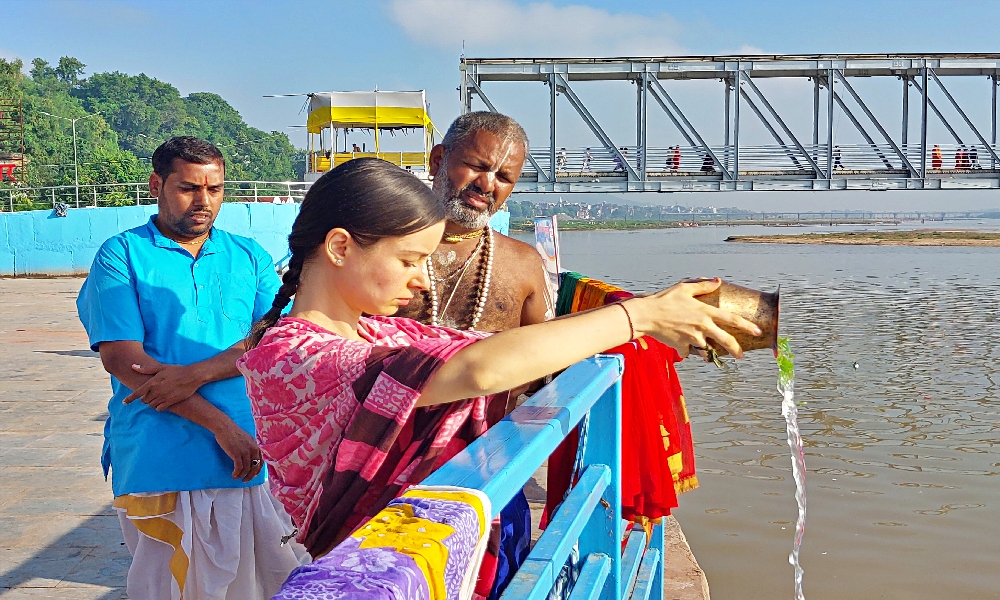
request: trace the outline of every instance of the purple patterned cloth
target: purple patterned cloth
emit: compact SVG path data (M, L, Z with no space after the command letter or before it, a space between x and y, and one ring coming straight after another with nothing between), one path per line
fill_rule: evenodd
M424 600L430 598L427 582L423 574L411 557L387 548L360 548L361 539L350 537L329 553L311 564L299 567L293 570L279 592L272 600Z
M490 502L481 492L459 488L415 486L396 499L367 523L328 553L311 564L294 569L273 600L452 600L468 600L472 595L490 531Z
M444 580L448 598L458 598L466 568L473 557L480 534L480 524L477 516L470 506L456 502L427 498L403 498L390 501L390 506L401 503L408 503L413 509L414 515L427 520L452 526L456 533L442 541L449 550L449 558L445 565Z

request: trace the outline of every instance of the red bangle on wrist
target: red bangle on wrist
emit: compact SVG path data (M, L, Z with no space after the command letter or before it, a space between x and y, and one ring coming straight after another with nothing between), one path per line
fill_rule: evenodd
M629 312L627 308L625 307L623 302L619 302L618 305L622 308L626 315L627 320L629 325L630 335L629 340L631 341L635 339L635 333L633 323Z

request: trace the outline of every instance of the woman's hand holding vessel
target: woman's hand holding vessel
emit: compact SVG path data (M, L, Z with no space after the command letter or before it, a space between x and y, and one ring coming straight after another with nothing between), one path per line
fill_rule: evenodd
M761 335L760 330L755 324L735 314L707 305L695 297L716 291L722 282L720 278L690 282L681 282L669 288L648 296L628 300L624 303L631 317L636 336L649 335L678 351L681 356L687 356L691 348L708 348L707 339L712 339L737 358L743 358L742 350L733 336L723 330L721 326L743 330L752 335Z
M697 300L696 296L713 292L722 284L720 279L680 283L652 295L627 300L620 306L606 306L547 322L504 331L462 349L443 365L429 380L417 405L426 406L505 391L566 368L574 363L643 335L654 337L686 356L692 348L707 348L707 339L712 339L736 357L742 357L742 350L732 335L721 329L721 325L759 335L758 326L740 317Z

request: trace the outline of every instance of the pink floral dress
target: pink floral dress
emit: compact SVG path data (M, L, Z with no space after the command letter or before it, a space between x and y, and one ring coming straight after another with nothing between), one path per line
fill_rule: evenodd
M286 317L268 330L260 344L237 362L238 368L244 374L257 428L257 439L267 466L272 493L281 501L299 531L297 538L315 557L326 552L408 487L419 482L486 430L487 397L480 397L432 407L415 408L422 389L433 373L459 350L489 335L424 325L410 319L386 317L362 317L358 331L365 341L349 340L306 320Z

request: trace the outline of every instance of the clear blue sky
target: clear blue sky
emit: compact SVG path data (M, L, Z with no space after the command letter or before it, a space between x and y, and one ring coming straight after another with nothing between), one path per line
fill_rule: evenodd
M722 1L690 2L618 1L534 2L459 0L306 1L146 0L0 0L0 56L55 60L69 54L88 64L87 72L114 70L147 74L174 84L183 92L209 91L221 94L237 107L252 126L297 134L286 126L302 123L297 99L263 99L263 94L358 89L428 89L434 119L444 126L458 113L457 64L463 38L468 56L491 56L711 54L763 51L769 53L868 52L1000 51L996 27L1000 20L1000 3L952 1ZM545 113L545 108L520 99L516 92L508 102L514 113Z

